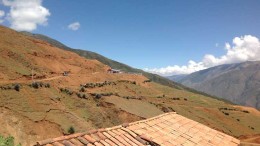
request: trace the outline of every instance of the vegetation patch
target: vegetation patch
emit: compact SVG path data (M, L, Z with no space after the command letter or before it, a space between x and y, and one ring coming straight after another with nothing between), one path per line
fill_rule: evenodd
M116 85L116 82L106 81L105 82L91 83L87 83L83 85L81 85L82 87L89 88L93 88L107 86L112 85Z
M152 82L149 78L148 80L143 81L143 83L147 83Z
M74 92L69 89L65 88L58 88L61 90L59 91L68 95L73 95Z
M251 129L254 130L255 128L251 126L247 126Z
M83 85L81 85L81 87L88 88L94 88L108 86L113 85L117 85L117 83L125 83L132 84L136 85L136 81L123 80L119 80L115 82L109 81L102 82L92 83L87 83Z
M16 83L15 84L9 85L0 86L0 89L3 90L14 90L18 92L20 91L21 85Z
M29 83L29 87L36 89L43 88L41 87L50 88L50 84L48 83L38 82L34 82L30 84Z
M175 112L172 107L167 107L161 106L161 110L165 113L170 112Z
M2 136L0 136L0 146L15 146L14 141L14 137L10 136L6 137L6 138ZM17 144L19 145L15 145L17 146L21 146L21 144Z
M81 98L86 99L88 98L86 94L78 93L76 93L77 97Z
M176 98L171 98L174 100L180 100L180 98L178 97Z
M120 80L116 82L123 83L127 83L136 85L136 81L123 80Z
M240 110L233 108L229 108L223 107L225 108L222 107L217 109L219 109L219 111L237 111L247 113L249 113L249 111L245 110Z
M14 90L18 91L19 93L20 89L20 85L19 84L15 84L14 86Z
M79 90L79 92L85 92L86 91L84 87L82 85Z
M245 110L244 110L241 112L248 113L249 113L249 111Z
M73 126L71 126L69 127L67 132L70 134L74 134L75 132L75 130Z
M119 96L118 93L106 92L108 93L90 93L92 97L93 96L96 98L94 99L99 99L103 96L110 96L114 95L115 96Z
M128 99L133 99L142 100L142 98L141 97L131 96L123 96L123 98Z

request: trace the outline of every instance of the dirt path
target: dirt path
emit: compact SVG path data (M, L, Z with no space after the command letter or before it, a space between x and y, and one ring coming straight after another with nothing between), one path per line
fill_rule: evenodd
M0 80L0 84L5 84L20 83L27 83L33 81L30 79L31 80L26 79L28 80ZM35 79L34 81L38 82L41 81L48 81L57 79L65 77L66 76L53 76L55 77L51 77L42 79Z

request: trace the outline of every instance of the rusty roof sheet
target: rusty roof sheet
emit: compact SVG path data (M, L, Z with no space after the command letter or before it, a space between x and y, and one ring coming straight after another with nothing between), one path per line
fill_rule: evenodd
M95 130L90 131L85 133L79 133L67 136L60 137L37 142L35 146L79 146L83 145L92 146L133 146L150 145L173 146L190 146L194 145L209 146L221 145L222 146L235 146L240 144L239 140L235 138L221 132L217 131L197 122L184 117L174 112L164 114L148 119L127 124L117 126L110 128Z

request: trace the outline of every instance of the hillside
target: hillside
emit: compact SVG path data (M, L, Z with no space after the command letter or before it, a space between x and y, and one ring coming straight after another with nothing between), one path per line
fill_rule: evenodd
M237 104L246 106L250 106L255 108L260 109L260 61L256 61L254 62L247 62L234 64L230 64L222 65L193 73L183 78L179 82L184 85L209 94L214 95L218 97L223 98Z
M13 30L0 26L0 116L0 125L5 128L0 128L0 135L6 136L11 135L15 137L15 142L26 146L41 140L68 134L72 126L76 133L104 127L108 127L152 117L166 112L175 111L179 114L215 129L236 137L252 137L260 132L260 113L256 109L241 106L237 106L203 95L192 92L182 89L173 88L152 82L146 77L141 75L127 74L113 74L107 73L108 66L96 60L90 60L70 51L60 49L44 41L27 36ZM69 71L68 76L63 76L64 71Z
M41 34L34 34L27 32L20 32L28 36L45 41L58 48L59 48L73 52L77 53L79 55L88 59L95 59L106 65L107 65L115 69L119 69L126 72L141 73L149 79L160 84L166 85L167 86L179 88L183 88L183 86L177 84L172 81L158 75L149 73L139 69L133 68L125 64L112 60L94 52L88 51L87 50L75 49L69 47L65 45L60 42L49 37Z
M167 78L173 81L178 82L187 76L187 74L181 74L177 75L167 76Z
M200 94L214 98L219 99L219 98L216 97L193 89L182 85L183 84L180 84L174 80L167 78L154 74L146 72L142 70L131 67L127 65L110 59L97 53L85 50L78 49L74 49L67 46L56 40L44 35L40 34L34 34L27 32L21 32L22 34L47 42L53 46L60 48L64 50L70 51L78 54L78 55L88 59L95 60L97 60L106 65L110 66L110 67L115 69L119 69L126 72L135 73L142 73L142 75L146 77L150 80L159 84L171 87L178 89L186 90L197 94ZM226 101L224 102L229 102L228 100L220 99L221 100Z

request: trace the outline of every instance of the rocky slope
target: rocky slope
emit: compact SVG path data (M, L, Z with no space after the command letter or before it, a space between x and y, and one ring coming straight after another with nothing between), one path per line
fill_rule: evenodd
M260 61L255 61L253 62L247 62L234 64L230 64L222 65L193 73L183 78L179 82L184 85L209 94L214 95L218 97L226 99L234 103L241 105L250 106L255 108L260 109Z

